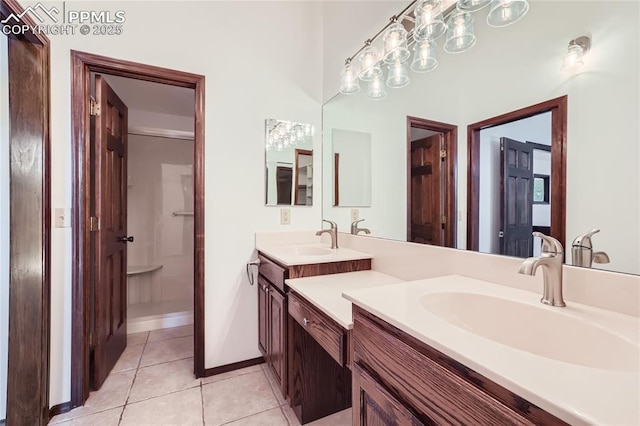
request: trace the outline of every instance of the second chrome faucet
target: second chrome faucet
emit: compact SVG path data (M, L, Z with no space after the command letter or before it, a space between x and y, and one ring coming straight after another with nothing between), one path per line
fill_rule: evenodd
M330 228L328 229L323 229L321 230L316 232L317 237L323 235L321 234L328 233L331 237L331 249L337 249L338 247L338 232L337 225L335 222L323 219L323 222L326 222L330 224Z
M524 260L520 266L519 273L527 275L535 275L536 270L542 266L544 280L543 295L541 303L557 307L562 307L566 306L563 297L563 289L562 274L564 251L562 244L556 239L538 232L533 232L533 237L538 237L542 239L542 254L537 257L531 257Z

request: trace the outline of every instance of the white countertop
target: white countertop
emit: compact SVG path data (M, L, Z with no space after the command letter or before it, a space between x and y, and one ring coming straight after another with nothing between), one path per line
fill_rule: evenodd
M456 326L426 309L421 303L421 297L430 293L467 292L513 300L538 308L540 304L540 294L460 276L453 275L442 277L359 290L345 290L344 297L403 331L449 356L570 424L635 425L640 424L640 371L618 371L593 368L556 360L489 340L460 326ZM638 318L574 303L568 302L566 308L544 307L575 318L609 330L615 330L617 336L632 344L640 345L640 322ZM503 318L519 328L517 317ZM607 351L608 347L599 346L595 340L593 350ZM522 339L528 344L530 339Z
M284 244L256 245L256 249L271 258L281 263L285 266L303 265L367 259L371 259L373 255L346 248L330 249L329 245L318 243L310 243L308 244ZM305 248L326 250L326 254L311 255L307 254L300 254L300 250Z
M346 329L353 329L352 304L341 296L344 291L360 289L403 282L403 280L375 271L358 271L346 273L291 279L285 280L286 284L292 289L329 316Z

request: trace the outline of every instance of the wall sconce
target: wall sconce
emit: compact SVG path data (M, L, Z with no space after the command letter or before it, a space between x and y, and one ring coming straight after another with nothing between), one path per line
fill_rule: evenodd
M591 42L590 38L587 36L580 36L570 41L566 52L564 56L561 71L565 73L574 73L579 71L584 65L583 57L590 50Z

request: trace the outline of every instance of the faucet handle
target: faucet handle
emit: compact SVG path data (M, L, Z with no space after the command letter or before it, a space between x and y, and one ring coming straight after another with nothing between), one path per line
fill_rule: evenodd
M337 226L336 222L328 220L323 219L322 221L325 222L329 223L332 230L333 229L337 229Z
M354 226L361 222L362 222L366 219L358 219L360 220L356 220L352 222L352 226Z
M584 234L580 235L573 240L572 246L576 247L593 248L592 244L591 237L595 234L601 231L599 230L601 229L595 228L594 229Z
M564 249L561 243L555 238L536 231L532 233L533 236L541 238L543 242L542 247L542 253L554 253L559 254L564 252Z

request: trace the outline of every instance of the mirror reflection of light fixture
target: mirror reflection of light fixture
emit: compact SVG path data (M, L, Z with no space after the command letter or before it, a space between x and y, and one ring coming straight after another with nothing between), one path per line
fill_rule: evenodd
M494 27L504 27L512 24L523 18L529 10L529 4L527 0L492 0L490 11L487 17L487 25Z
M476 44L476 37L474 33L473 24L473 18L469 12L456 12L452 14L447 23L447 32L446 41L444 45L444 50L448 53L460 53L468 50Z
M442 36L445 32L447 27L443 19L442 10L442 0L419 0L419 1L414 10L415 22L415 28L413 36L417 40L434 40Z
M428 72L433 70L438 66L438 61L436 56L437 52L437 42L430 40L424 40L416 43L414 47L414 56L411 65L412 71L420 73Z
M407 63L403 61L398 60L394 63L388 65L388 74L386 82L387 86L391 88L400 88L405 86L409 84L410 80L408 73Z
M389 64L394 63L397 61L405 61L409 58L410 53L407 47L407 31L401 23L395 22L396 17L392 18L393 22L385 31L383 36L384 54L384 61Z
M370 44L371 42L367 40L366 46L359 59L360 70L359 77L362 81L372 81L376 77L382 76L382 70L379 63L380 57L378 49Z
M561 69L563 73L574 73L580 70L584 65L583 57L590 50L591 42L590 38L587 36L582 36L570 41L566 52L563 58L563 61Z
M491 0L458 0L456 4L456 8L460 11L464 11L471 12L477 11L487 6L491 3Z
M266 122L266 132L267 134L265 147L267 151L281 151L285 149L311 140L315 132L314 126L310 124L298 123L282 120L268 119Z
M381 75L375 75L369 83L367 93L367 98L374 100L380 100L385 98L387 93L386 92L385 86Z
M350 60L346 60L345 64L341 73L341 77L340 92L344 94L352 94L357 93L360 89L358 74L356 67L352 64Z

